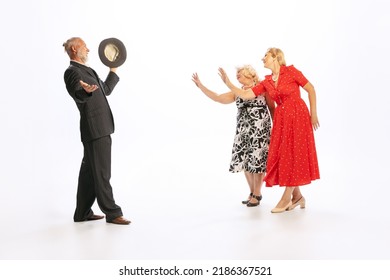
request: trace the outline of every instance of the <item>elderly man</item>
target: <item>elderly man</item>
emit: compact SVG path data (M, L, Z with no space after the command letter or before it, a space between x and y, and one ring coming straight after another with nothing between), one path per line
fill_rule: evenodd
M79 173L76 208L74 215L74 222L89 221L103 219L104 216L94 214L91 208L96 199L101 210L106 216L106 222L114 224L127 225L131 222L124 218L120 207L115 202L110 182L111 172L111 147L112 141L110 136L114 131L114 123L113 116L106 97L111 94L119 79L116 73L116 68L110 68L109 74L104 82L100 79L94 70L86 65L88 58L89 49L81 38L74 37L66 41L63 45L70 59L70 65L64 73L64 79L66 86L68 92L74 100L80 112L80 124L81 138L84 148L84 155Z

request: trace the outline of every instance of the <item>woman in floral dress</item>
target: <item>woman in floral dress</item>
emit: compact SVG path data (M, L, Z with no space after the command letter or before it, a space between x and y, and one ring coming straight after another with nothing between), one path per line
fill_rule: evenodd
M268 152L271 126L271 116L270 112L273 113L274 103L271 99L264 96L260 96L251 100L244 100L238 97L236 98L232 92L222 94L218 94L210 90L202 84L196 72L192 77L194 82L206 96L215 101L224 104L229 104L235 102L238 109L237 116L237 126L232 151L232 156L229 171L233 173L244 171L245 176L249 186L250 194L247 200L241 202L249 207L258 206L262 198L261 189L266 168L266 164ZM256 85L259 81L256 71L249 65L237 68L237 79L244 89L248 89Z

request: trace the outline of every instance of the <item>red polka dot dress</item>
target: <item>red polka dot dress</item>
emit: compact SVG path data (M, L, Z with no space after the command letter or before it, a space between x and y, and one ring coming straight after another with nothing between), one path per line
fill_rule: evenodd
M300 87L304 87L308 81L301 72L292 65L290 66L281 66L278 81L276 87L271 75L266 76L264 80L252 89L256 96L266 92L270 95L277 105L274 114L274 120L271 135L269 151L267 162L265 181L268 188L274 185L294 187L309 184L313 181L320 178L313 129L308 108L305 102L300 95Z

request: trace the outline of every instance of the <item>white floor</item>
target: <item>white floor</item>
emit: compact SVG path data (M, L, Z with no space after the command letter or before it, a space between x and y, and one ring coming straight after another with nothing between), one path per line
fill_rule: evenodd
M226 173L224 177L214 178L206 173L192 180L188 178L176 178L177 180L161 177L153 179L154 184L149 189L146 185L113 188L117 202L121 205L127 218L132 220L131 226L108 225L104 220L79 223L72 223L75 186L67 186L57 189L47 186L22 197L23 207L21 207L20 193L3 189L2 195L9 199L1 205L2 210L0 240L0 259L7 260L164 260L176 259L187 260L192 259L225 260L229 259L278 260L288 259L293 260L370 260L390 258L390 237L389 217L386 205L380 204L375 207L370 203L370 198L351 197L352 201L347 201L343 196L331 195L332 191L325 189L326 179L318 181L302 189L307 201L307 209L298 209L280 214L271 214L270 211L277 202L282 192L280 187L263 188L263 200L260 207L248 208L240 203L247 194L244 175ZM101 213L96 205L94 213ZM158 184L159 179L166 181L162 184Z
M210 144L209 137L178 139L175 143L162 140L145 154L145 147L152 147L151 143L139 141L139 149L127 144L128 140L114 135L113 142L112 183L116 200L132 223L128 226L108 224L103 220L79 223L72 222L79 164L82 152L81 144L77 142L62 144L68 148L61 151L39 144L33 154L39 156L38 164L33 165L28 161L13 165L6 174L0 193L2 200L0 207L0 278L12 280L49 278L61 271L57 279L85 278L112 279L123 266L134 267L197 267L209 268L216 265L243 266L271 265L275 272L275 279L293 279L288 271L299 271L298 279L332 279L336 268L344 270L336 274L347 279L364 276L379 280L388 279L388 268L390 257L390 235L388 203L389 190L386 175L388 171L386 156L379 164L367 165L364 172L358 172L361 162L354 159L355 147L344 146L347 155L325 144L321 137L317 138L320 161L321 179L303 187L302 191L307 201L306 209L299 209L279 214L270 213L282 194L283 187L262 188L263 200L260 207L248 208L240 202L249 194L244 174L230 174L228 170L230 143L223 135ZM377 153L364 155L367 162L376 162ZM96 204L93 211L101 214Z

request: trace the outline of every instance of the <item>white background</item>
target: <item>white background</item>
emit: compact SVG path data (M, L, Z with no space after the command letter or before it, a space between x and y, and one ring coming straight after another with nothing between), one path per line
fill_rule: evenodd
M40 255L34 238L30 238L19 248L13 246L25 238L23 232L33 230L38 233L42 225L67 221L65 228L73 227L72 221L78 172L82 156L77 108L65 89L63 74L70 62L61 44L72 36L82 36L90 50L89 63L103 80L109 71L98 59L98 45L104 38L115 37L123 41L127 49L127 62L117 70L121 79L109 100L115 119L116 131L113 135L112 183L116 200L133 223L130 232L146 217L153 228L153 220L162 227L154 231L166 230L161 220L174 219L167 224L188 222L180 213L191 213L200 220L214 210L221 211L221 205L237 203L248 194L243 174L228 174L231 147L235 128L236 105L222 106L207 99L195 86L191 80L192 73L197 72L206 86L223 94L227 89L218 76L218 67L223 67L235 82L235 66L252 63L262 77L270 72L262 66L261 59L268 47L279 47L284 51L287 64L295 64L315 86L321 127L315 134L321 174L321 179L303 190L312 208L321 210L321 218L330 220L344 215L345 221L355 221L350 232L343 229L343 243L352 238L358 238L341 252L303 254L300 259L388 259L390 248L386 230L389 220L389 155L388 78L390 21L388 17L389 6L385 0L332 1L286 0L273 1L245 0L204 1L152 0L137 1L103 0L36 1L16 0L4 5L0 12L2 68L1 73L1 136L0 141L1 163L0 213L2 253L0 259L106 259L102 253L95 256L58 252ZM224 249L221 254L200 251L186 254L178 248L165 252L124 253L108 255L107 258L176 259L185 258L208 259L224 259ZM282 190L275 187L262 190L266 201L263 219L272 219L268 212L277 202ZM236 255L232 253L227 258L268 258L251 253ZM374 246L358 250L367 240L366 232ZM282 255L272 254L271 259L283 259ZM173 239L182 238L166 232Z

